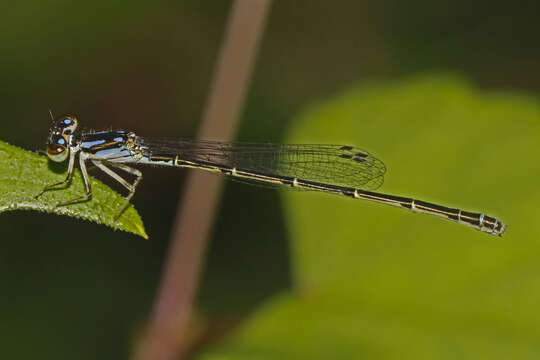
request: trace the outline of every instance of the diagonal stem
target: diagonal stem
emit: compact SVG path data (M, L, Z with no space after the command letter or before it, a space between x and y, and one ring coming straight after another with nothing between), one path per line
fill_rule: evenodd
M171 242L159 291L155 303L149 326L140 343L133 358L137 360L166 360L180 358L188 348L188 329L206 247L216 208L222 188L222 180L214 175L191 171L188 176L183 198L179 206L172 233ZM220 139L226 141L232 139L242 109L249 80L271 0L235 0L230 15L225 37L216 68L210 94L199 132L199 139Z

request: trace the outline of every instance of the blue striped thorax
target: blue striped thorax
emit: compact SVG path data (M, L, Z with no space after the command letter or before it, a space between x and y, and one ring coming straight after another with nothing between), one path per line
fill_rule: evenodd
M92 133L88 133L82 134L79 138L81 151L88 154L91 154L93 159L109 159L112 157L123 157L131 155L131 145L136 135L132 132L128 132L121 130L115 131L103 131Z

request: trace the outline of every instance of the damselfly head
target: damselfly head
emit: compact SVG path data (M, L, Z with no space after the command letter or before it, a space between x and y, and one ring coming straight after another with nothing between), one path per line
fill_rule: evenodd
M48 157L52 160L56 162L62 162L66 160L69 154L69 150L68 143L63 136L52 135L46 151Z
M72 115L63 115L56 119L53 129L53 132L57 132L62 134L63 135L71 135L76 130L78 123L78 121L76 117Z
M51 131L46 152L48 157L55 162L62 162L66 160L69 154L69 149L71 138L71 136L76 129L78 124L76 117L71 115L65 115L58 117Z

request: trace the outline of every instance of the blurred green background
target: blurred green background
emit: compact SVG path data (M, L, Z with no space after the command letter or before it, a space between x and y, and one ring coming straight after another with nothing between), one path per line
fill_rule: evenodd
M199 295L197 317L210 329L197 354L202 358L443 358L535 358L540 357L540 288L538 207L540 192L537 188L540 123L538 95L540 88L540 6L538 2L353 1L327 2L276 0L272 6L237 138L248 141L350 143L367 149L385 161L389 169L383 191L488 213L510 224L502 240L461 226L425 216L321 194L271 190L228 182L217 215ZM149 136L192 137L196 133L231 3L227 1L126 2L120 1L71 2L62 0L13 2L0 4L0 101L3 111L0 140L31 150L43 149L50 124L47 111L76 113L86 128L124 128ZM112 359L127 358L150 310L159 279L185 171L149 167L133 201L145 223L150 240L75 219L31 212L13 212L0 214L0 279L3 289L0 299L0 345L3 357L23 359Z

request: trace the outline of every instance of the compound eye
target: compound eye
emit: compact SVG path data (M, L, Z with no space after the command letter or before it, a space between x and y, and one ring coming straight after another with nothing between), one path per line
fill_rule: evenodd
M72 134L75 130L77 128L78 122L75 116L69 115L62 115L64 116L59 117L57 121L56 122L56 127L57 129L61 129L63 135L64 134Z
M52 160L56 162L61 162L67 159L68 153L69 153L66 140L60 136L53 136L47 148L46 152L48 157Z

